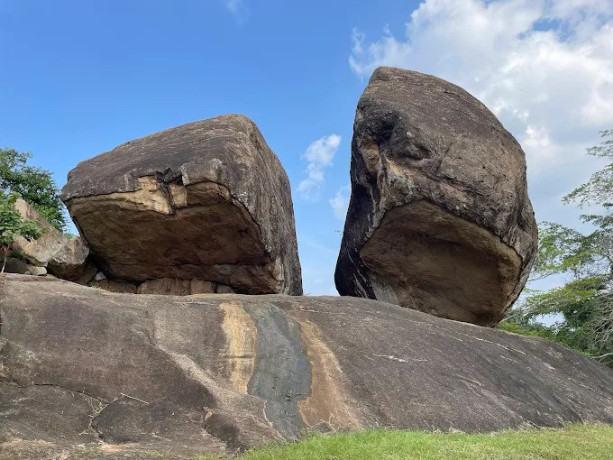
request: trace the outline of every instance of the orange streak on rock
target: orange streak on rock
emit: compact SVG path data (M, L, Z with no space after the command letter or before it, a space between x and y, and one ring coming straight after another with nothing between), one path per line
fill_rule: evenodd
M311 364L312 371L311 396L299 402L298 407L304 422L308 426L314 428L318 425L326 424L333 430L341 427L353 429L363 428L359 417L352 408L355 404L349 397L349 393L344 384L345 379L338 362L334 354L323 341L320 330L314 323L307 321L301 321L301 337Z
M222 329L226 337L226 350L224 358L228 361L228 368L230 380L236 390L243 394L247 394L247 387L252 375L255 364L255 356L256 352L255 347L257 332L256 327L250 315L244 310L239 302L224 302L219 305L224 313Z

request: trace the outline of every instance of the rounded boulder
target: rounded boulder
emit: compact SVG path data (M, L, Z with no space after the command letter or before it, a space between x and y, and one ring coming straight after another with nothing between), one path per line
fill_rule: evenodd
M517 141L482 103L461 88L438 78L412 71L384 67L376 69L358 103L354 126L351 162L352 191L335 278L339 294L377 299L448 318L483 325L492 325L500 321L517 298L527 279L537 249L537 228L532 207L527 193L525 155Z

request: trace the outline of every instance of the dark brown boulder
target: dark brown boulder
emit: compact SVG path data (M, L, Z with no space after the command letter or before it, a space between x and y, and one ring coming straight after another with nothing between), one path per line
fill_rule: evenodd
M500 321L516 299L525 284L536 252L537 228L531 204L527 194L525 156L519 144L484 105L461 88L435 77L401 69L382 67L375 71L358 104L352 144L351 171L352 193L334 279L340 295L374 298L440 316L481 325L491 325Z
M548 341L452 321L386 303L359 298L222 295L166 296L117 294L53 279L5 274L0 277L0 455L38 447L75 453L86 448L94 456L117 458L127 449L126 458L140 458L138 452L158 451L169 458L193 458L198 454L233 451L267 442L300 438L310 431L396 427L401 429L485 432L525 426L559 426L567 422L613 422L613 372L598 362ZM54 458L43 454L29 458Z
M243 115L228 115L176 127L120 145L113 150L81 163L69 173L68 182L62 191L62 197L81 234L87 242L96 261L110 278L133 282L141 282L158 279L199 280L230 286L238 292L251 294L280 293L300 295L302 291L290 186L286 173L275 154L271 151L255 124Z

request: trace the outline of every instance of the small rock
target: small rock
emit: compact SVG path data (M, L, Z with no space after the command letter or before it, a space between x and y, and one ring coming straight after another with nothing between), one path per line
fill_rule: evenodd
M232 287L225 285L218 285L216 289L216 293L221 294L234 294L235 292L232 288Z
M41 267L33 265L28 265L28 269L26 274L34 276L43 276L47 275L47 270L45 267Z
M82 285L86 285L91 282L99 271L95 264L90 260L88 260L85 265L81 277L74 282Z
M215 293L215 284L209 281L202 280L196 279L192 279L190 283L190 290L191 294L202 294Z
M81 280L84 277L87 266L86 261L90 251L79 237L73 237L68 239L59 251L55 253L48 263L48 268L49 272L60 278L73 281Z
M122 293L135 294L137 290L136 285L124 281L104 279L99 281L94 281L91 283L91 287L96 287L108 291L118 293Z
M173 295L180 296L191 295L190 286L190 281L188 280L164 278L166 279L157 279L146 281L138 286L137 293L142 294Z

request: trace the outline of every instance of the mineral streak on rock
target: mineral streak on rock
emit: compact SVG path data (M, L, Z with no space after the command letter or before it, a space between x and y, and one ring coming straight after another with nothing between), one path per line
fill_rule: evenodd
M311 383L310 394L298 402L298 407L304 423L308 426L321 431L344 429L359 429L364 427L360 414L360 409L353 404L350 397L350 392L343 382L341 367L333 352L326 344L321 331L313 322L306 320L301 323L301 338L309 358L311 370Z
M299 402L309 396L311 384L311 368L300 335L299 325L273 304L265 304L246 308L254 321L257 328L255 368L248 385L248 393L266 400L265 414L267 418L285 439L297 439L306 428L298 407Z
M520 146L486 107L464 90L441 79L411 71L382 67L375 71L358 104L355 120L351 162L352 193L335 275L336 286L340 294L378 299L448 318L483 325L492 325L501 320L518 296L526 281L536 252L537 229L532 208L527 194L525 156Z
M129 142L80 164L69 173L68 184L62 189L62 198L98 263L111 278L138 283L158 279L200 280L228 287L221 290L252 294L279 293L300 295L302 291L290 187L287 176L277 157L269 148L255 124L244 116L228 115L180 126ZM152 292L153 286L149 284L141 290Z
M242 307L240 303L236 302L225 302L219 305L224 313L222 328L227 340L226 353L225 357L228 361L229 378L237 392L248 394L248 385L253 373L255 366L257 329L252 318Z

